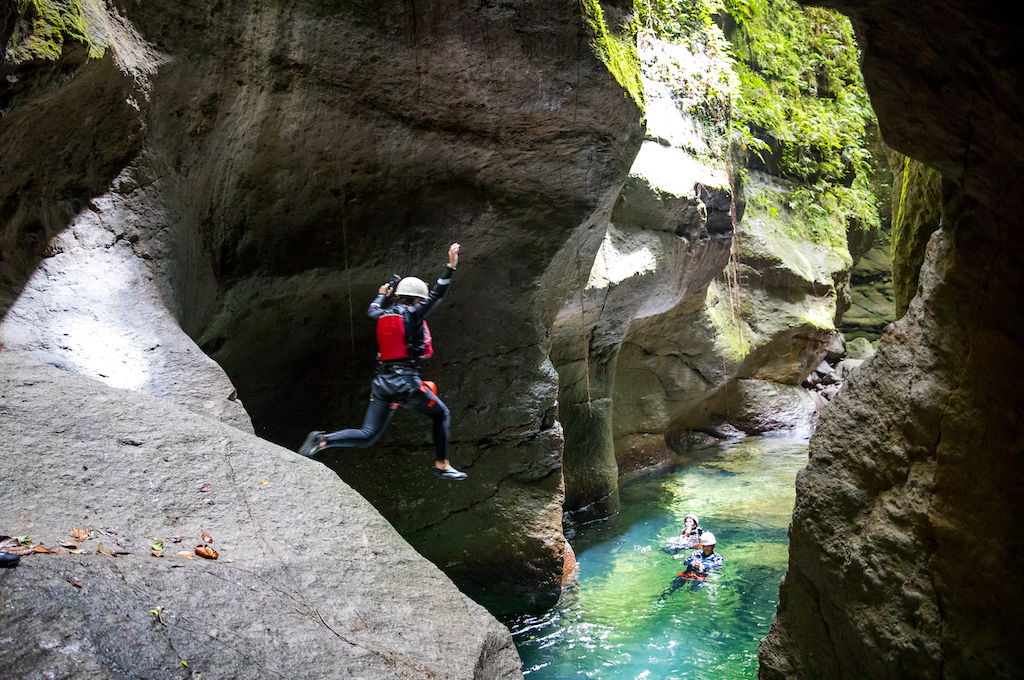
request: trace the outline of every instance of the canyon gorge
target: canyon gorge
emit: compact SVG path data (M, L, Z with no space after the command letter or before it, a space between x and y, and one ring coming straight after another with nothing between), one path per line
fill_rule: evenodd
M573 525L617 513L619 480L726 438L814 426L808 467L798 475L788 568L770 635L760 644L760 678L1008 678L1024 676L1019 587L1022 441L1013 353L1024 341L1021 308L1021 68L1019 11L964 1L819 1L851 17L892 195L883 212L892 277L871 285L896 299L892 323L864 313L850 279L887 258L871 250L878 229L839 209L815 222L794 198L823 162L787 167L782 132L760 129L765 149L706 126L687 107L679 64L712 57L713 40L682 48L635 24L642 8L634 3L266 1L193 3L29 0L0 8L0 400L1 530L53 548L88 526L87 554L31 555L0 575L5 662L23 677L172 677L183 668L206 677L258 677L522 678L512 637L494 616L549 609L561 594ZM370 450L334 449L312 461L292 454L308 431L357 425L374 369L375 329L363 315L378 286L396 272L434 281L454 240L464 249L448 296L430 320L436 353L425 372L452 410L452 463L470 476L455 486L432 477L429 426L401 409L383 439ZM878 347L825 401L804 387L835 357L845 313ZM751 25L718 19L722 35L747 37L739 62L758 64ZM221 555L215 562L173 555L193 548L207 531ZM833 82L812 74L822 99L837 99L853 81ZM831 169L834 185L858 188L853 162Z

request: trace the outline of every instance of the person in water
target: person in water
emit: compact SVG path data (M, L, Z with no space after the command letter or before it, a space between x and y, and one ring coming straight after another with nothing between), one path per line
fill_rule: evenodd
M299 450L300 455L312 457L329 448L338 447L368 448L379 440L399 405L430 417L433 423L432 433L436 451L434 473L440 479L463 480L467 475L455 469L448 460L450 411L434 392L428 388L420 378L420 363L433 354L431 337L425 319L439 304L447 291L458 263L460 245L454 242L448 249L448 264L429 294L426 283L415 277L400 278L394 290L392 281L381 285L367 312L368 316L376 322L379 351L377 373L371 385L370 402L361 428L346 429L330 433L315 431L309 433ZM393 291L399 301L385 308L382 303Z
M678 553L683 550L691 550L698 547L700 538L703 530L699 525L698 517L692 513L688 513L684 518L684 528L681 534L669 540L664 549L667 552L674 553ZM681 559L683 555L676 554L675 559Z
M701 577L706 576L709 571L721 567L723 563L723 556L715 551L716 541L714 534L708 531L704 531L701 536L700 541L700 549L694 551L685 559L685 563L688 567L687 571L697 576Z
M694 551L685 559L686 570L678 573L673 579L668 588L660 594L659 601L665 601L667 597L681 588L686 587L695 592L704 587L707 576L709 572L722 566L724 560L721 554L714 552L716 541L714 534L708 531L703 531L700 538L700 549Z

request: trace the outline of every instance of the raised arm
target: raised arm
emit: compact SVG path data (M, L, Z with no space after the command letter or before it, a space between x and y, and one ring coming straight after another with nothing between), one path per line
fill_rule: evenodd
M436 308L447 291L458 263L460 244L454 243L448 248L448 263L431 290L428 298L416 306L412 316L413 320L417 321L423 319Z

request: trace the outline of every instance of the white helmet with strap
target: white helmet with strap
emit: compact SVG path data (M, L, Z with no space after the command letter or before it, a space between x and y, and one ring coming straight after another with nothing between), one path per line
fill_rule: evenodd
M429 292L428 286L425 282L418 278L410 276L401 279L398 284L395 290L395 295L400 297L404 296L411 297L415 297L424 299L428 298Z

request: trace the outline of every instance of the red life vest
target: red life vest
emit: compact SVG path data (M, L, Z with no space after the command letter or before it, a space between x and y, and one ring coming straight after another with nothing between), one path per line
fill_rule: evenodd
M421 321L423 328L423 349L419 356L410 356L409 340L406 333L404 316L398 313L392 313L378 317L376 329L380 361L417 360L429 358L433 353L431 334L425 321Z

